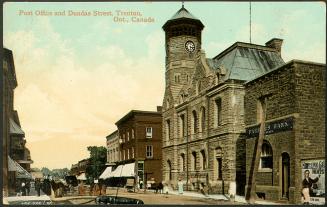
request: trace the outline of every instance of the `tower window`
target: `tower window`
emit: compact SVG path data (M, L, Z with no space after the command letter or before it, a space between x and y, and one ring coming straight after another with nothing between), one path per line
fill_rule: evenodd
M217 126L220 126L222 121L222 103L220 98L219 98L215 101L216 105L216 120Z

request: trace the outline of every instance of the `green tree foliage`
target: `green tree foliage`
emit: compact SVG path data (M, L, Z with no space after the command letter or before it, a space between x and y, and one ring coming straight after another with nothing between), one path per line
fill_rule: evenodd
M100 147L96 146L90 146L86 148L90 153L90 161L89 165L86 169L86 176L89 182L92 182L94 178L95 179L98 179L102 172L105 170L106 166L105 167L106 162L107 150L105 147L101 146Z
M52 174L51 170L46 167L42 167L41 171L43 174L43 175L47 176L52 175Z

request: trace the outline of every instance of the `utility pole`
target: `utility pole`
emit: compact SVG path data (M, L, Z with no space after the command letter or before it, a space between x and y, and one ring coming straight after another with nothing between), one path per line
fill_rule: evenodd
M265 129L266 109L266 99L272 94L267 94L269 95L264 95L259 98L260 103L261 107L261 112L262 114L260 122L260 127L259 136L257 140L256 148L255 159L252 159L252 163L250 171L250 173L248 181L248 185L246 195L246 199L248 203L253 204L255 203L256 197L255 193L256 181L256 177L259 165L260 157L261 154L263 141L265 133Z

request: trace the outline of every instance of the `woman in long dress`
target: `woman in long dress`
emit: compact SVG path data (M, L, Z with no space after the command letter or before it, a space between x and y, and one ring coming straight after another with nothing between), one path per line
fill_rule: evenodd
M179 179L178 184L178 190L179 194L183 194L183 183L181 179Z

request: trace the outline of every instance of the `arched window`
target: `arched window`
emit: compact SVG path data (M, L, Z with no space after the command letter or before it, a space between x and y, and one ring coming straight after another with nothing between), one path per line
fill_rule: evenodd
M203 106L201 109L201 131L203 132L205 130L206 124L206 118L205 109Z
M196 112L195 109L192 113L192 131L193 133L197 133L198 129L197 124L198 126L198 117Z
M185 170L185 155L183 152L180 157L180 169L183 173Z
M265 168L272 169L273 167L273 157L272 148L268 141L264 141L263 145L262 143L262 148L260 160L260 165L259 165L261 169Z
M206 157L205 150L201 150L201 166L202 170L205 170L207 167L207 161Z
M171 128L170 124L170 120L167 120L166 123L166 141L169 141L170 137L170 126Z
M181 114L179 120L180 135L181 138L183 139L185 135L185 115L183 114Z
M196 170L197 168L197 158L196 153L194 150L192 153L192 170Z

